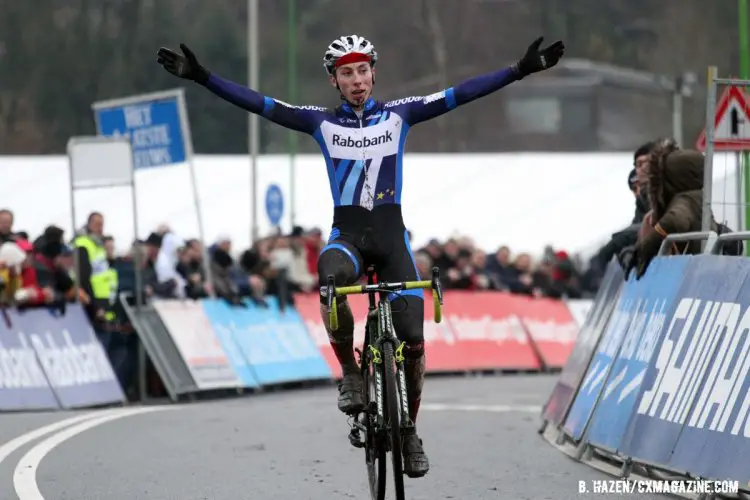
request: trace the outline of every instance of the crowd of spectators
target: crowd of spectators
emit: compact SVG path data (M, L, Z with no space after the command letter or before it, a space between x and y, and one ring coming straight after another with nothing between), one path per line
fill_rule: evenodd
M15 229L13 211L2 209L0 213L0 303L20 308L48 306L65 310L66 304L76 300L82 304L97 336L108 355L119 380L130 396L134 398L137 355L137 337L121 302L113 299L109 304L96 298L89 282L97 266L80 247L79 238L92 239L105 250L109 268L116 272L116 286L119 297L127 297L130 303L155 297L167 299L194 299L219 297L238 307L246 307L248 299L262 307L270 296L275 296L283 307L294 302L297 293L316 293L318 284L317 259L326 242L322 230L297 227L289 234L278 233L255 242L251 248L237 251L229 235L219 237L205 249L198 239L184 239L165 225L158 227L145 239L134 242L127 253L117 255L115 241L107 235L104 217L98 213L91 213L86 224L73 235L56 226L49 226L38 236ZM529 254L514 255L506 245L489 254L476 247L470 238L460 237L443 242L432 240L423 248L415 248L414 259L421 276L428 277L433 266L438 266L444 289L476 291L494 291L538 297L560 298L589 296L596 291L586 288L585 275L565 252L547 249L543 258L535 263ZM141 277L141 287L137 287L136 273ZM76 269L80 280L76 284Z

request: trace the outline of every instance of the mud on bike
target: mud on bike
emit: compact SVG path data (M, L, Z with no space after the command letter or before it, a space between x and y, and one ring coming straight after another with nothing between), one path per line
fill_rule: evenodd
M405 343L398 340L392 321L392 311L388 296L394 294L397 299L401 291L419 289L432 289L435 323L441 322L443 299L438 267L432 268L431 280L396 282L375 282L374 271L372 267L367 269L368 284L337 287L333 276L327 276L327 286L321 288L320 293L326 298L329 312L329 324L332 330L338 330L337 297L354 294L368 294L369 304L362 351L357 349L364 385L364 410L351 414L349 441L356 448L364 448L372 500L385 500L387 472L386 454L391 453L392 472L397 500L405 500L402 446L402 434L415 425L410 417L403 364L404 358L403 351Z

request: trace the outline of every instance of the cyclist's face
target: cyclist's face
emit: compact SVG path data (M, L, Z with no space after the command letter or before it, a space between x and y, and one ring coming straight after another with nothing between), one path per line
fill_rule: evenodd
M356 107L363 106L365 102L370 96L372 91L373 79L375 71L368 62L359 62L342 65L337 69L335 75L330 77L331 84L335 87L338 86L345 99L351 104Z

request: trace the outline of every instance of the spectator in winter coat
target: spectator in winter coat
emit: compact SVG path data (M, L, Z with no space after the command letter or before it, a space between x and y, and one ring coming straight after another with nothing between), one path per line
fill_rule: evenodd
M628 271L634 267L639 278L645 274L650 262L657 254L664 238L670 234L697 231L701 231L702 215L704 156L699 152L691 150L678 150L676 145L666 141L656 146L648 172L648 193L651 210L644 218L643 223ZM681 253L696 254L701 252L701 244L698 240L689 242L673 242L670 253ZM717 226L714 221L712 230L717 231Z
M211 289L206 282L206 277L202 263L202 248L200 242L196 240L189 240L186 244L185 248L180 252L177 270L180 275L185 280L186 284L185 292L187 297L195 300L209 297Z
M218 242L210 248L211 263L210 263L214 289L217 297L222 298L233 305L242 305L242 295L235 277L235 263L230 253L231 243L227 238L220 238Z
M631 189L636 197L635 208L635 212L632 224L641 223L646 213L650 210L650 206L648 196L648 169L651 159L651 154L656 145L656 142L648 142L639 147L634 154L634 163L635 183L628 182L632 185Z
M0 244L11 241L15 241L16 237L13 233L12 229L14 220L14 215L12 211L7 209L0 209Z
M511 263L511 254L510 249L506 246L502 246L497 251L493 257L488 259L485 269L485 273L492 284L491 288L495 290L504 291L510 291L510 282L515 282L517 275Z
M51 290L58 300L61 294L67 300L75 300L76 287L71 273L71 269L66 265L65 260L70 260L68 254L72 254L72 249L63 243L63 230L52 226L46 229L43 235L35 241L33 246L34 252L33 266L37 285L43 289ZM85 306L91 303L90 295L82 288L78 288L78 301Z

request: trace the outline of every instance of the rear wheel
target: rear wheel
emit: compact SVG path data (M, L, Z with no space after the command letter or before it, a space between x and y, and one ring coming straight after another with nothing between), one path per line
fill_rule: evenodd
M377 438L377 412L369 412L370 402L376 402L376 388L374 372L374 366L369 359L369 353L364 356L366 366L363 371L364 387L367 392L365 400L366 407L365 412L361 413L359 417L366 430L365 435L365 449L370 491L372 500L385 500L387 472L385 443Z
M386 424L390 434L392 469L396 494L396 500L405 500L403 467L402 446L400 423L400 415L401 407L398 387L396 375L396 367L393 346L390 342L385 342L383 345L384 386L385 398L387 408L386 410L387 420Z

